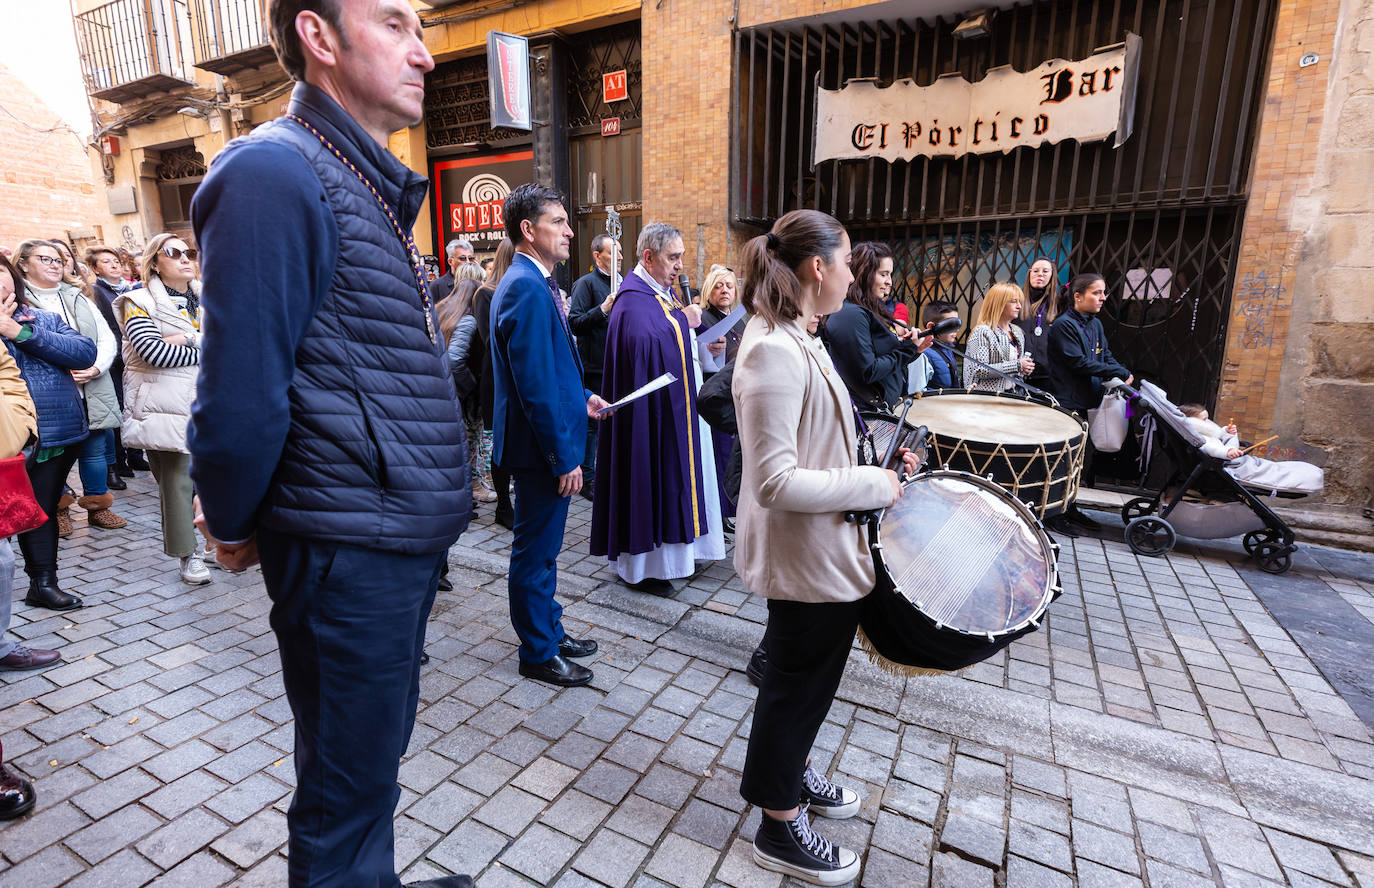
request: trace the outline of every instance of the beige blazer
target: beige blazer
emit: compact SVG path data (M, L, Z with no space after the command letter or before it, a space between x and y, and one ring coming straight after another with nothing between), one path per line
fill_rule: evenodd
M772 330L758 316L748 322L737 356L732 386L743 465L735 547L735 568L749 589L763 597L809 602L839 602L859 600L873 589L876 574L864 528L844 522L844 511L885 507L891 500L891 485L881 468L857 465L857 444L850 396L820 340L808 335L800 319L781 323Z

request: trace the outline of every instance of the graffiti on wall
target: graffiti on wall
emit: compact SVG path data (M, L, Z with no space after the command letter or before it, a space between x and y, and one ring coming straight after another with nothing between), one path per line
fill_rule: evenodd
M1238 311L1245 324L1240 344L1246 349L1268 348L1274 344L1274 316L1286 307L1282 298L1287 288L1276 282L1270 282L1265 271L1247 272L1237 291L1239 307Z

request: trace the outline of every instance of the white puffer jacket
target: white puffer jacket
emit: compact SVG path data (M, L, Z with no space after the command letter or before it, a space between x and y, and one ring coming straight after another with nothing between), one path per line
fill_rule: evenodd
M125 396L121 437L125 446L158 451L188 453L186 438L191 404L194 399L199 366L163 368L150 365L134 349L126 332L123 342ZM125 303L133 303L147 313L164 337L180 333L194 339L198 331L194 323L176 306L160 280L154 275L145 288L126 292L115 299L115 311L123 327ZM192 280L191 286L198 295L201 284Z

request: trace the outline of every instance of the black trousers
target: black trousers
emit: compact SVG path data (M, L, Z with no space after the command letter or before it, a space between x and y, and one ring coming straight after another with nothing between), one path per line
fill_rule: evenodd
M33 530L18 535L20 549L25 560L25 571L31 578L42 572L55 573L57 569L58 529L56 515L58 505L68 474L78 458L81 447L80 442L65 447L61 454L38 464L31 454L26 463L26 469L38 504L48 516L47 521Z
M770 810L787 810L800 803L802 776L813 742L834 700L859 622L861 602L815 603L768 600L769 616L763 644L769 654L757 698L741 784L741 794L748 803Z

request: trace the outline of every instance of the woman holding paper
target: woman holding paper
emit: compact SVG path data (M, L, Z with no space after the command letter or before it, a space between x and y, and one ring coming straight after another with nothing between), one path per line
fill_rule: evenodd
M705 279L703 289L705 303L702 313L702 328L707 330L726 320L739 304L738 280L733 270L718 264L712 266ZM723 521L727 534L734 531L735 506L725 487L726 471L734 444L734 436L712 427L712 439ZM747 320L742 318L723 335L725 364L735 359ZM715 374L703 373L706 380Z
M733 270L723 265L715 264L708 270L703 287L702 333L706 332L728 318L739 305L739 287L738 280ZM728 363L735 358L747 319L742 317L724 335L724 363ZM705 373L706 378L713 374Z

